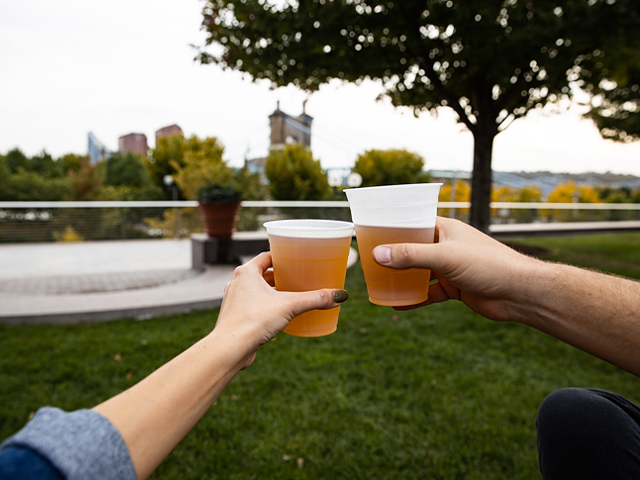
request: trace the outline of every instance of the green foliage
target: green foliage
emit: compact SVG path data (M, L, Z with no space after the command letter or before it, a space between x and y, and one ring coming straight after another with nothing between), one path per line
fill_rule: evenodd
M4 155L0 155L0 201L8 200L7 195L8 186L9 186L11 178L11 172L7 163L6 157Z
M304 145L298 144L285 145L284 150L272 150L269 154L265 168L265 173L269 181L269 190L272 197L276 200L322 200L329 192L329 186L326 176L323 172L319 161L314 159L311 153Z
M120 186L143 187L150 179L146 170L142 157L138 154L130 152L124 153L117 152L112 154L110 158L106 160L105 171L105 185Z
M129 152L127 153L114 153L104 164L105 177L104 182L105 187L101 197L108 197L119 200L150 200L161 199L163 195L161 189L153 183L151 176L149 174L143 157L134 153Z
M594 120L603 137L621 142L629 142L640 139L640 52L637 47L640 43L640 9L637 2L624 2L620 9L622 14L615 19L603 18L602 28L610 30L610 35L606 37L604 46L579 58L581 81L588 76L588 81L583 86L592 96L589 104L591 108L587 115Z
M0 200L5 201L59 201L64 199L69 191L68 184L64 178L46 178L33 171L25 171L21 169L18 173L0 179Z
M77 172L79 171L83 164L91 162L87 155L82 155L70 153L58 158L58 162L61 166L63 170L65 175L72 171Z
M209 137L201 140L197 136L193 136L184 142L182 149L182 160L171 160L170 164L174 171L174 180L186 198L193 200L199 199L199 193L204 186L214 189L232 191L234 195L240 193L233 184L233 169L227 166L222 157L224 148L216 137ZM179 136L173 136L169 138L178 137L175 139L184 138Z
M45 151L42 151L41 153L32 157L31 158L28 163L28 170L38 173L40 176L51 179L64 177L65 172L61 163L53 159L53 157Z
M69 192L65 199L71 201L86 201L97 200L100 191L104 182L104 165L98 164L93 165L88 162L83 162L78 171L69 171L66 178L68 186Z
M332 78L356 81L369 77L382 80L394 104L435 112L440 105L453 108L467 127L475 134L482 115L487 115L498 127L524 115L529 109L570 96L569 82L574 81L586 88L612 76L616 78L629 77L629 69L604 62L600 58L615 57L615 64L630 65L634 43L640 23L638 5L634 0L620 0L616 2L572 0L563 2L561 8L556 1L518 2L405 1L392 3L376 1L365 4L343 0L330 2L287 2L280 9L260 0L209 0L204 11L203 25L208 35L206 43L222 45L223 53L215 57L201 50L199 61L217 63L247 72L255 78L265 78L279 85L295 84L308 89L315 89Z
M496 323L481 318L456 301L403 312L369 304L360 265L348 271L346 285L351 297L341 308L338 332L323 338L297 338L282 334L261 349L253 366L239 373L212 408L161 465L152 478L163 479L407 479L526 480L539 478L535 425L536 411L547 394L567 386L595 387L613 391L640 402L640 385L634 376L537 331L512 323ZM131 320L67 326L0 326L0 440L16 432L40 406L51 405L67 410L89 408L131 386L210 332L218 314L216 310L136 322ZM563 238L535 238L521 242L547 248L557 261L566 261L574 255L592 267L622 273L618 268L634 267L634 278L640 279L640 233Z
M147 160L147 167L154 184L165 191L166 198L171 198L171 193L166 187L163 180L166 175L174 176L176 172L176 164L178 167L183 166L185 149L188 142L197 144L200 140L195 136L188 140L185 139L183 135L176 134L174 135L161 137L157 139L155 147Z
M229 183L226 187L219 184L208 184L201 187L196 193L196 197L200 202L205 203L219 202L224 203L237 202L241 200L241 192L235 188L233 184Z
M600 186L596 188L599 197L599 201L607 203L640 203L640 189L636 189L632 190L627 187L616 188L608 186Z
M428 174L423 170L424 166L424 159L417 154L409 152L405 150L394 149L390 150L377 150L373 149L366 152L358 157L352 171L359 173L362 177L362 187L385 185L409 184L413 183L428 182L430 178Z
M267 199L268 195L268 190L264 183L262 175L250 172L248 168L244 167L236 170L234 174L234 178L237 183L242 186L242 199L254 201L263 200Z
M601 96L603 108L591 111L600 118L601 130L610 129L612 139L625 121L631 131L637 130L640 69L637 48L640 29L640 4L635 0L570 0L559 3L555 0L515 1L406 0L394 2L376 0L365 3L351 0L287 2L277 5L261 0L207 0L203 13L203 27L207 33L206 46L215 45L221 53L213 55L202 49L197 58L204 63L212 62L250 74L255 79L266 79L279 86L292 84L312 91L333 79L358 83L367 78L381 80L393 105L411 107L416 115L425 110L435 115L440 108L452 108L475 139L471 223L482 230L488 229L493 138L530 110L571 98L573 85ZM623 105L620 116L606 114L613 111L607 101ZM613 79L620 89L608 91L606 79Z
M9 151L5 156L7 165L11 173L16 173L21 170L29 170L28 166L29 160L20 149L16 148Z
M265 190L259 175L250 173L246 168L236 169L229 167L223 158L224 148L217 138L211 137L201 139L194 135L186 140L181 136L172 136L163 142L159 142L163 153L171 150L173 157L166 156L173 173L174 180L186 198L204 201L249 199L262 200L265 196ZM181 140L183 145L178 146Z
M8 152L5 157L7 165L11 173L15 174L22 172L33 172L45 178L53 179L63 177L65 173L61 163L53 159L53 157L44 150L39 154L29 158L24 155L21 150L16 148Z

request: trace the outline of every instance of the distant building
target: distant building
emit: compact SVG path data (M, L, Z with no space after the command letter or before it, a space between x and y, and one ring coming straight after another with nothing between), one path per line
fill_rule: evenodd
M244 165L250 173L263 173L266 165L267 157L258 157L260 158L249 159L245 159Z
M106 159L110 157L111 153L97 138L92 132L88 132L88 154L91 164L94 164L102 160Z
M307 115L305 109L307 101L303 101L303 113L299 117L294 117L287 114L280 110L278 101L276 109L269 117L270 123L270 150L283 150L286 144L300 143L310 149L311 145L311 127L313 119L311 116ZM245 166L251 173L263 173L266 165L267 157L258 157L260 158L245 159Z
M279 109L279 101L277 107L273 114L269 116L271 130L270 143L270 149L282 150L287 143L300 143L309 148L311 147L311 127L313 118L305 113L306 99L303 103L303 111L301 115L297 117L293 117L285 113Z
M528 187L537 187L542 193L542 197L545 198L550 194L561 180L553 180L560 177L559 175L551 174L547 177L543 177L536 174L529 173L527 177L525 172L506 172L492 171L492 179L494 186L505 186L517 189L522 189ZM443 182L463 180L470 182L472 177L472 172L444 170L428 170L433 182Z
M184 136L183 131L178 125L175 124L158 129L155 133L156 141L156 145L159 138L164 137L175 135L179 135Z
M146 157L148 150L147 138L145 134L137 133L132 133L119 137L119 151L122 153L136 153Z
M328 182L331 187L349 187L348 182L349 176L352 172L351 168L345 167L331 167L324 170L327 176Z

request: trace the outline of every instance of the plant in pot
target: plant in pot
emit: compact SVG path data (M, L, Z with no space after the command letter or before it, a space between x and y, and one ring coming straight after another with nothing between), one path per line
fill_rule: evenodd
M239 214L241 201L243 194L243 187L234 171L222 158L223 148L216 138L208 138L201 140L196 137L192 137L186 142L184 156L180 165L176 162L171 163L175 171L175 181L185 196L198 202L206 233L211 237L218 238L230 238L235 229Z
M202 186L197 192L197 198L199 202L199 207L204 225L205 231L209 237L218 238L230 238L235 230L239 216L241 204L242 193L237 186L231 182L227 184L209 183Z

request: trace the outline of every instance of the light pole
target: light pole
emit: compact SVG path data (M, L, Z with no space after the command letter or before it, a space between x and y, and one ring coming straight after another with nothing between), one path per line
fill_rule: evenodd
M173 202L177 202L177 187L172 176L167 174L163 178L163 183L172 190L172 198ZM181 221L181 213L180 209L176 206L174 206L175 210L175 226L174 224L175 232L175 237L180 239Z
M359 173L355 172L351 172L347 177L347 185L351 188L356 188L361 186L363 179L361 175Z
M347 179L347 183L349 187L354 188L360 187L362 183L363 179L361 175L357 172L353 172L348 175Z
M333 191L333 195L336 196L337 194L337 187L342 185L342 177L339 172L334 171L330 171L328 175L328 183L330 187L331 187Z
M172 190L172 197L173 201L177 201L177 191L176 187L174 183L174 180L172 176L167 174L163 178L163 180L164 184Z

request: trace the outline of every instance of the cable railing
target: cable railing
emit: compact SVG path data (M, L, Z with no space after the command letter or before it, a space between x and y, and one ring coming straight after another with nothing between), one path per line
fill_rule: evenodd
M92 201L88 202L0 202L0 243L43 242L58 242L98 240L189 237L193 233L203 232L197 201ZM578 223L640 221L640 204L620 203L559 203L491 202L491 221L493 225ZM243 201L237 231L260 231L265 221L283 218L316 218L351 221L351 216L347 201ZM468 221L470 202L440 202L438 206L439 215Z

